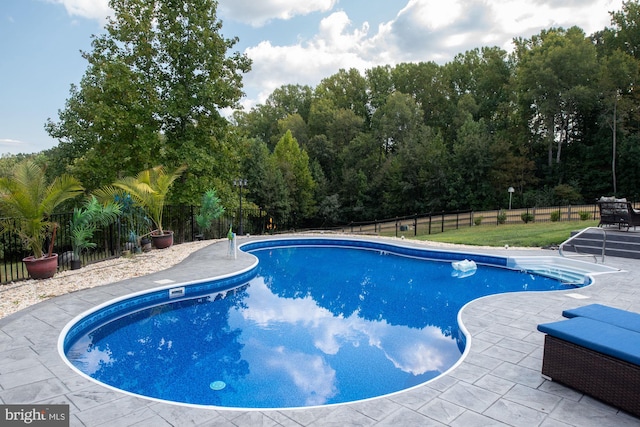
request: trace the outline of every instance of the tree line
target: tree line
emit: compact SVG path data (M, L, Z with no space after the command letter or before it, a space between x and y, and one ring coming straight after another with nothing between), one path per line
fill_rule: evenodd
M111 0L114 17L105 25L105 34L93 37L91 52L82 52L89 65L80 83L71 87L70 94L56 120L48 119L45 130L60 142L56 147L35 155L51 175L71 174L80 180L88 191L159 164L171 168L187 164L186 171L174 185L169 204L197 204L206 190L214 188L229 212L238 207L240 189L232 186L236 177L248 180L241 196L247 205L295 218L299 224L328 225L447 210L483 210L507 207L510 187L514 187L513 207L587 203L604 194L638 200L640 184L639 98L636 89L640 61L640 6L637 1L625 1L620 11L610 12L611 25L589 36L579 27L546 29L529 38L515 38L512 53L497 47L481 47L459 54L445 64L425 62L378 66L363 71L342 69L314 86L291 84L276 89L265 102L247 111L237 108L242 94L242 75L251 69L251 59L233 50L238 38L224 38L215 0L183 0L178 8L173 0ZM3 157L0 174L4 173L21 155ZM220 112L231 109L235 111L226 117Z

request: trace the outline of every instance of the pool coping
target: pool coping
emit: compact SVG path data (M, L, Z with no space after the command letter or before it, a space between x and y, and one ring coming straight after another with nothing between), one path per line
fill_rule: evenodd
M158 281L170 280L176 283L198 280L195 276L229 274L247 268L253 262L248 254L239 253L237 259L228 258L225 244L215 243L195 253L176 267L154 274L77 292L48 300L0 320L0 402L5 403L68 403L71 409L71 425L209 425L217 423L231 425L319 425L334 424L385 425L415 423L438 425L472 425L487 421L500 425L539 425L560 422L570 425L637 425L639 420L555 383L546 380L540 376L543 334L536 331L536 324L559 319L563 309L594 301L640 312L640 293L636 292L640 269L637 261L613 258L607 262L623 271L614 275L599 275L593 284L569 293L565 291L533 292L494 295L470 302L459 313L461 325L469 332L468 353L461 362L439 378L424 385L390 395L353 403L310 408L245 410L181 406L130 396L87 381L69 368L57 355L56 342L62 328L73 318L87 309L114 298L154 287ZM550 255L549 251L511 249L472 249L500 255ZM422 247L420 243L403 240L366 237L378 241ZM441 250L469 252L469 248L446 247ZM241 238L243 242L265 238Z

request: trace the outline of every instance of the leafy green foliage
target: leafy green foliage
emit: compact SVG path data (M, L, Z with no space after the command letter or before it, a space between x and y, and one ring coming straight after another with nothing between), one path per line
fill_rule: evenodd
M250 181L242 200L277 215L293 216L308 223L339 223L445 210L501 209L510 204L506 189L514 186L513 207L582 203L607 193L640 200L640 128L638 87L640 50L640 7L636 1L624 2L621 10L611 14L611 26L588 37L581 28L547 28L527 39L516 39L512 55L498 47L481 47L459 54L446 64L427 62L377 66L360 73L357 69L341 70L323 79L316 87L288 84L274 90L264 102L246 111L235 110L229 123L218 110L235 107L242 94L242 76L252 65L245 55L230 52L239 40L222 38L214 0L187 0L178 7L170 0L113 0L114 18L107 24L106 32L93 40L91 52L83 53L89 65L79 86L74 86L57 122L49 121L46 130L61 143L46 153L52 176L71 173L91 190L159 164L172 168L188 163L189 169L176 182L168 202L195 204L207 189L216 188L223 205L235 210L239 198L230 183L240 175Z
M32 253L35 258L42 258L44 242L48 232L53 232L57 225L48 218L60 204L79 195L83 189L79 182L74 178L68 175L62 175L56 178L50 183L46 180L45 169L37 165L34 161L27 159L16 165L10 176L0 178L0 208L4 217L0 224L2 232L14 231L19 235L25 245Z
M580 211L579 213L579 217L581 221L586 221L590 219L591 219L592 215L590 212L584 211Z
M505 223L507 219L507 215L505 211L504 213L504 210L500 210L497 216L497 220L498 224L503 224Z
M95 191L95 195L101 200L108 201L127 195L131 197L135 204L144 209L155 225L159 234L163 234L162 220L165 201L174 181L179 178L186 168L186 165L173 170L168 170L162 166L157 166L140 172L135 176L130 176L122 178L109 185Z
M302 218L310 217L314 212L314 192L315 183L311 174L308 154L300 148L299 144L288 130L275 147L273 154L273 160L282 174L288 195L291 201L291 208L294 213Z
M215 189L208 189L203 195L199 213L196 215L195 219L201 232L208 231L211 227L214 220L221 216L225 212L225 208L222 206L220 198L217 195Z
M96 230L100 227L107 226L115 221L121 213L122 209L120 205L114 201L110 201L104 204L100 204L95 196L90 196L81 208L74 208L72 218L69 223L69 228L74 259L80 259L81 252L88 249L96 247L96 243L91 241Z
M72 87L70 98L60 113L58 122L49 121L46 128L50 135L61 140L60 146L49 153L61 162L60 168L82 179L90 190L106 185L123 176L132 176L157 164L163 164L172 169L184 163L190 165L189 178L175 183L180 188L181 202L194 203L204 190L213 184L210 177L212 165L221 165L220 175L231 173L224 164L235 155L227 142L228 133L227 122L221 116L218 110L236 106L242 95L242 75L250 69L251 61L244 54L229 52L239 40L225 38L220 34L221 24L216 15L217 4L216 0L190 0L181 2L179 8L173 0L114 0L109 3L115 13L105 26L106 31L93 39L91 51L82 53L89 65L78 87Z
M525 212L521 214L521 218L524 223L526 224L530 222L533 222L535 218L533 214L528 212Z

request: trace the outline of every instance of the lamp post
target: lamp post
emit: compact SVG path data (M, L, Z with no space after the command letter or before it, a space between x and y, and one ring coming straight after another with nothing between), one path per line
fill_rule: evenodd
M239 236L243 235L243 226L242 203L242 189L247 186L247 179L241 178L237 179L234 179L233 184L235 187L239 187L239 217L240 215L239 222L239 230L238 234Z
M509 187L507 191L509 192L509 210L511 210L512 200L512 195L514 192L515 191L513 187Z

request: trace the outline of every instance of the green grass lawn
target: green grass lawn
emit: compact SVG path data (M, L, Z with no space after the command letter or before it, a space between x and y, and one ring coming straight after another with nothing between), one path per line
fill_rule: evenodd
M456 230L450 230L443 233L428 235L420 235L412 238L419 240L470 245L503 247L505 245L521 247L541 247L560 244L570 237L572 231L592 226L597 226L598 221L575 221L571 222L548 222L521 224L497 225L485 225L461 228Z

